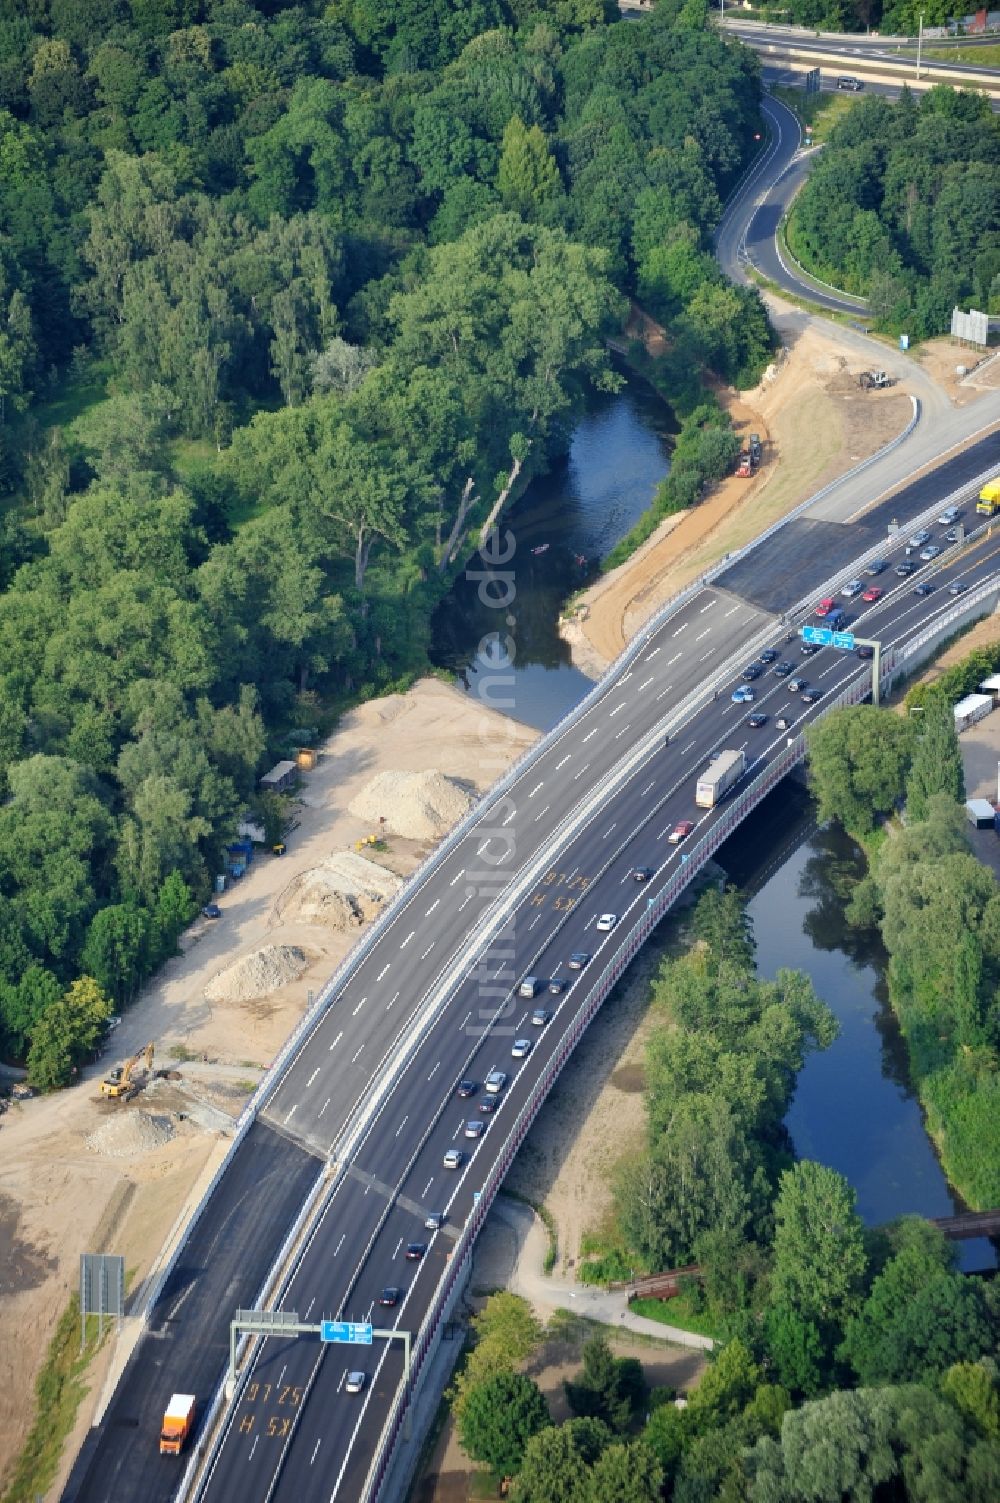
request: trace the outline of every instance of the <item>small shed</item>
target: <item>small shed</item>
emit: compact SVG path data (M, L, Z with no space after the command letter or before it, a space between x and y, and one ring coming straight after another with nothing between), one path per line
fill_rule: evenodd
M991 696L995 707L1000 701L1000 674L994 674L982 682L979 687L979 693Z
M965 806L968 820L977 829L994 827L995 810L991 802L983 798L968 799Z
M297 771L296 761L286 759L278 762L274 767L259 780L259 785L262 789L275 792L284 792L294 783Z
M956 704L953 710L956 732L960 733L986 716L994 709L994 702L992 696L988 694L970 694Z

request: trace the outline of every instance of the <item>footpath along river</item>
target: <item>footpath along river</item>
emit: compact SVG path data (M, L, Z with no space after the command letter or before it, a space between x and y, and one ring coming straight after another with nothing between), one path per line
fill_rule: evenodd
M840 1022L840 1037L829 1050L806 1061L786 1123L798 1154L833 1166L854 1185L862 1218L871 1225L910 1211L934 1218L960 1209L936 1158L908 1075L906 1053L886 997L886 957L877 932L852 930L843 917L850 886L865 872L862 853L840 829L817 828L811 801L799 782L787 779L717 856L733 882L750 895L759 973L770 977L781 965L806 971ZM531 484L505 520L515 536L513 624L509 626L516 645L511 706L494 705L543 730L552 726L586 693L592 682L573 666L556 627L565 598L594 576L597 562L644 512L669 467L670 413L653 391L632 380L621 393L596 399L575 426L566 458ZM434 617L434 662L455 672L464 691L477 695L476 652L484 635L497 629L497 611L480 603L477 583L461 577ZM956 1244L963 1269L996 1267L996 1254L988 1239Z

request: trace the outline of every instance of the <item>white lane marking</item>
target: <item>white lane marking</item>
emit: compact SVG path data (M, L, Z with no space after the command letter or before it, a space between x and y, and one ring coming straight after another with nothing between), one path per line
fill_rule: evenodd
M484 856L492 840L488 839L477 849L477 856L481 857Z
M403 1238L401 1237L398 1242L394 1251L393 1256L392 1254L394 1260L397 1257L402 1245Z
M574 775L574 781L579 780L589 768L589 764L585 764L578 773Z
M329 1047L329 1050L332 1051L336 1046L339 1042L343 1035L343 1030L337 1034L335 1038Z
M686 746L686 747L682 749L681 756L685 755L697 744L696 741L693 741Z
M637 692L641 692L653 682L653 677L651 676L638 686Z
M407 1114L402 1120L398 1129L394 1138L398 1139L408 1120L409 1114Z
M614 739L619 739L626 734L629 729L629 725L625 725L616 735Z
M627 702L623 702L610 712L610 713L608 718L612 718L627 707Z
M475 895L475 892L470 892L463 902L459 907L459 912L463 911L466 906L470 903Z
M427 958L434 946L434 942L432 942L428 947L422 954L420 958L423 960Z
M362 1043L356 1052L352 1057L351 1062L352 1064L356 1062L364 1048L364 1043Z
M537 792L541 790L544 785L544 781L537 785L529 792L528 797L530 798L534 797Z
M655 785L655 779L643 789L640 796L642 797L649 793Z
M427 1078L428 1082L432 1079L434 1075L440 1067L441 1061L438 1061L435 1065Z
M604 832L602 839L607 838L612 832L616 827L616 821Z
M320 1072L319 1066L317 1067L307 1081L307 1090L311 1087Z
M711 649L699 658L699 662L704 662L711 658L714 654L714 649Z
M548 811L550 806L545 805L534 818L533 822L537 822L543 818Z
M506 827L516 816L516 809L513 809L503 821L502 823L502 827Z
M341 1235L333 1254L335 1256L339 1253L346 1239L346 1232Z
M594 736L598 734L598 728L594 728L585 736L581 739L584 743L590 740Z
M468 1012L460 1025L460 1029L464 1029L471 1017L471 1008L469 1012Z
M658 646L650 652L644 660L646 662L648 662L660 652L661 648L662 647Z
M425 1199L434 1181L433 1176L427 1183L423 1190L420 1199Z
M387 963L379 973L376 979L377 983L381 981L387 973L390 968L390 964Z
M352 1012L352 1016L357 1016L361 1009L365 1004L367 1000L367 996L363 996L360 1000Z
M298 1104L293 1106L284 1119L284 1125L287 1125L290 1121L292 1116L293 1116Z
M690 623L684 621L672 635L673 638L676 638L682 631L686 629Z
M450 887L452 887L458 883L465 874L464 870L456 875L449 884Z
M702 640L707 636L711 634L711 630L712 629L708 628L699 635L695 640L696 644Z
M538 914L532 921L529 925L529 932L540 922L542 915Z
M315 1302L315 1296L310 1301L310 1302L305 1313L304 1319L308 1319L308 1316L312 1309Z
M739 604L733 606L730 610L725 613L725 617L727 618L733 614L741 608Z
M560 762L556 764L555 770L560 770L571 758L571 754L567 754L566 756L562 758Z
M714 607L718 602L713 599L700 609L699 614L704 614L708 610Z
M318 1118L322 1116L325 1112L329 1106L332 1098L327 1098L327 1099L323 1106L318 1114Z
M436 899L429 908L426 912L425 916L430 916L436 909L440 903L440 899Z
M397 991L386 1006L386 1010L389 1010L398 999L401 993L397 989Z
M406 947L415 935L415 931L410 931L406 938L401 943L399 947L401 949Z
M683 654L679 652L672 659L668 660L667 666L671 666L675 663L680 660Z
M321 1437L317 1439L311 1458L310 1465L314 1464L317 1455L321 1444Z
M252 1460L260 1437L258 1434L254 1439L249 1455L248 1460Z

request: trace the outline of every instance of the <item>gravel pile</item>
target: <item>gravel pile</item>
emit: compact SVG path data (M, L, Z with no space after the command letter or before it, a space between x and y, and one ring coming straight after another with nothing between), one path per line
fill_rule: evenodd
M299 921L316 924L339 931L359 926L375 915L386 901L391 898L401 885L398 877L375 863L353 852L342 852L332 856L319 865L297 876L275 904L275 918L283 922Z
M351 813L369 823L374 833L379 831L379 818L384 818L389 831L405 838L432 840L440 838L467 812L474 800L466 785L435 771L413 773L387 772L380 774L362 790L349 806Z
M298 978L309 963L305 952L298 946L268 945L238 960L215 976L205 988L205 994L211 1001L226 1002L248 1001L263 997Z
M89 1149L103 1156L115 1158L128 1157L153 1150L169 1142L175 1135L173 1126L169 1118L151 1114L145 1111L121 1109L118 1114L107 1121L85 1140Z

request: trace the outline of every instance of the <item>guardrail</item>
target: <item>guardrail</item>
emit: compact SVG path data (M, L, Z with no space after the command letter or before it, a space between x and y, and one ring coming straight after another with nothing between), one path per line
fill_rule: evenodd
M364 1503L377 1503L380 1489L388 1473L404 1416L441 1326L448 1301L467 1270L474 1242L510 1165L555 1080L604 1001L644 943L681 894L745 817L805 756L805 736L790 737L785 749L743 790L727 802L725 813L689 851L683 851L679 868L591 985L573 1024L529 1096L482 1185L478 1200L464 1227L413 1348L410 1392L398 1389L370 1467L362 1496ZM1000 583L993 579L975 588L903 647L886 652L881 665L880 686L887 691L898 673L963 620L982 613L978 608L989 599L1000 597ZM871 693L871 671L863 671L853 677L816 719L837 709L859 703Z

